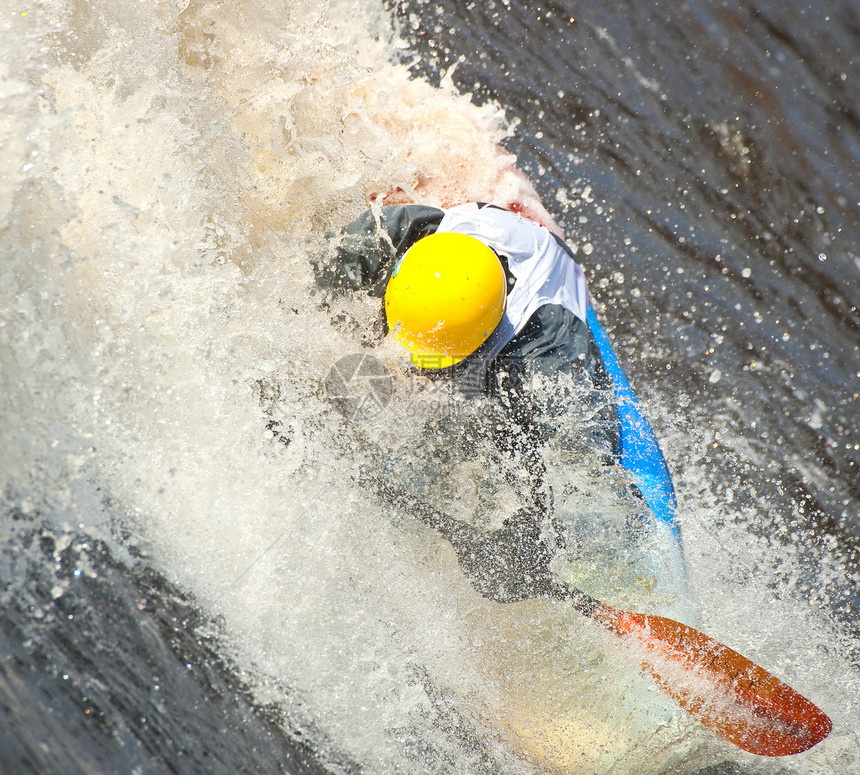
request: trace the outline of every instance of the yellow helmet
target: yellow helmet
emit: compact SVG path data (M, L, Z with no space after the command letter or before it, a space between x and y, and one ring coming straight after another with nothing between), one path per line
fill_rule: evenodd
M438 232L418 240L400 260L388 284L385 295L385 308L388 325L394 337L410 351L412 362L422 368L444 368L459 362L472 353L487 339L500 322L505 308L506 290L505 273L497 256L488 246L473 237L453 232Z

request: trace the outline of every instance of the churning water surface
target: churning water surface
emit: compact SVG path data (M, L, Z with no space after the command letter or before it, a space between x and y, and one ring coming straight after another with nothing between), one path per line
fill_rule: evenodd
M555 765L569 772L848 773L859 766L857 594L860 237L859 8L856 2L815 3L421 2L197 2L27 3L10 1L1 15L0 335L2 516L0 666L0 768L4 772L539 772ZM376 302L322 296L313 279L325 238L383 192L521 199L530 192L496 144L512 152L577 251L620 356L658 431L675 478L696 623L812 697L835 721L832 736L807 754L781 761L759 760L722 746L655 692L624 652L591 625L549 605L495 606L473 594L444 543L374 497L363 477L421 446L425 423L443 420L439 395L401 375L388 345L371 350L391 370L368 377L370 402L343 402L331 385L344 356L370 352ZM515 501L516 489L486 489L487 460L454 466L436 500L452 511L501 513ZM588 494L591 509L625 516L590 465L561 460L555 483ZM661 600L622 589L609 577L592 581L617 603L660 608ZM540 741L521 728L525 716L543 720Z

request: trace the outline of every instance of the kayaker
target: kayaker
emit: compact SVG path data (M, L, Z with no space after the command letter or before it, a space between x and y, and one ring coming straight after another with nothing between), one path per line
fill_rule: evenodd
M502 602L558 593L549 568L553 555L564 547L563 529L551 515L539 448L548 430L540 412L546 408L545 398L529 388L536 374L560 382L560 375L568 375L567 394L572 384L578 401L587 404L582 432L588 436L588 447L601 453L608 464L619 460L620 431L612 381L586 319L590 303L584 275L567 243L544 227L516 213L489 204L469 203L445 210L418 204L383 206L368 210L342 231L330 260L321 265L320 280L325 286L344 291L364 291L383 300L382 335L390 334L407 349L413 366L429 377L451 379L456 387L493 397L506 422L491 422L488 433L500 449L522 458L531 479L531 499L498 530L485 532L419 504L390 483L378 478L375 489L407 508L453 542L461 567L481 594Z
M593 408L593 422L587 426L592 448L617 456L619 444L617 416L612 398L613 386L586 320L588 297L585 276L566 243L545 228L520 215L492 205L470 203L447 210L416 204L386 206L365 212L342 231L332 259L323 266L321 281L330 288L364 292L384 299L383 335L389 332L408 349L412 363L428 376L443 375L464 390L518 396L514 406L523 421L534 415L528 408L527 378L536 374L555 376L566 373L583 389Z

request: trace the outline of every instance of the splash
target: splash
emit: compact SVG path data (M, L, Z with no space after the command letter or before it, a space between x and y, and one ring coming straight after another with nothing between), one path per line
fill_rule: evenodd
M440 89L414 78L397 59L397 38L381 8L360 2L199 2L45 3L3 18L3 45L16 56L3 65L4 136L0 213L3 245L2 288L3 491L22 494L24 510L71 515L83 530L132 546L224 622L228 646L263 702L276 703L285 727L303 731L335 770L353 762L371 771L438 772L451 761L455 770L525 772L532 766L605 773L656 771L709 756L704 735L595 629L546 600L501 607L478 597L460 574L450 548L413 521L380 503L358 483L361 467L385 466L392 450L415 449L427 420L438 416L430 384L414 384L394 368L391 404L379 416L355 418L340 410L324 389L325 377L344 354L358 352L378 310L366 299L326 300L316 290L312 267L326 235L376 200L449 204L471 197L518 205L535 217L548 219L531 187L499 144L509 129L498 107L476 107L445 78ZM466 466L451 476L454 488L481 479ZM397 354L383 345L376 354L388 366L396 366ZM498 504L511 503L511 492L498 492Z

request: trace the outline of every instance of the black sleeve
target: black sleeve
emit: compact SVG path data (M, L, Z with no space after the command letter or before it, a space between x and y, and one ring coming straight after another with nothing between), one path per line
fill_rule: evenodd
M577 402L585 406L590 420L585 431L591 440L591 448L604 450L610 457L618 456L620 444L617 410L615 406L613 384L588 325L563 307L549 304L538 308L523 328L500 353L494 366L514 378L510 387L518 396L522 411L548 417L553 416L553 403L570 399L563 396L546 397L539 409L533 406L535 398L524 384L519 384L515 375L539 373L547 375L570 374L577 392Z
M365 290L375 296L382 296L395 261L419 239L435 232L445 212L437 208L414 204L385 206L378 211L368 210L342 230L332 241L332 249L319 266L317 274L320 285L335 290Z

